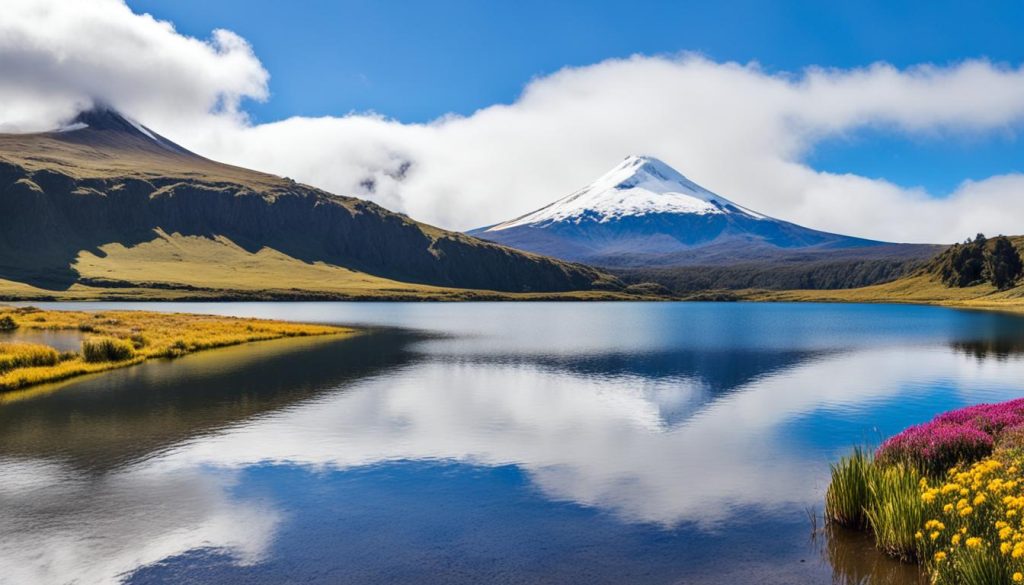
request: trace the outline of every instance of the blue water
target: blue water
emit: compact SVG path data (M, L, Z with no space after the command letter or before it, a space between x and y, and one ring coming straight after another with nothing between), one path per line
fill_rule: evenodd
M917 571L876 555L861 535L821 531L819 515L830 462L856 444L870 443L949 408L1024 396L1024 320L1011 316L928 307L867 305L667 303L540 303L504 304L212 303L53 305L94 310L117 308L201 312L368 326L368 333L350 339L268 342L157 362L39 390L0 405L0 583L652 583L918 583Z

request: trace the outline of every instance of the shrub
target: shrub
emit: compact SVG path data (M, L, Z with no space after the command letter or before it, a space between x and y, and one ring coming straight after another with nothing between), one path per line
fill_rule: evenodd
M1024 272L1024 264L1019 254L1009 239L1003 236L999 236L994 240L991 250L985 259L985 271L991 283L999 290L1006 290L1013 287Z
M112 337L90 337L83 341L82 346L82 353L83 357L86 362L113 362L129 360L135 357L135 346L129 341Z
M935 417L934 422L967 425L994 436L1007 428L1024 424L1024 399L1017 399L1006 402L993 404L981 404L948 412Z
M4 315L6 316L0 317L0 331L13 331L19 327L18 323L9 315Z
M59 353L53 348L45 345L28 343L0 343L0 372L4 372L18 368L25 367L52 366L59 362Z
M973 240L968 240L962 244L955 244L937 257L930 264L931 270L938 274L943 283L951 287L967 287L986 282L990 283L1000 290L1012 288L1024 273L1024 262L1011 241L1003 235L989 240L981 233Z
M870 454L862 448L856 448L850 456L841 458L839 462L831 465L831 480L826 495L825 516L828 521L850 528L864 529L867 525L865 511L868 507L869 491L873 476L877 471Z
M970 425L935 421L913 426L885 441L876 453L876 459L883 464L902 464L911 466L929 475L939 475L958 463L976 461L992 452L994 442L992 436Z

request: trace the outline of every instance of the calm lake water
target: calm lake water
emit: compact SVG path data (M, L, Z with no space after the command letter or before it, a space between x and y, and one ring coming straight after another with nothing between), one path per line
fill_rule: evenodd
M914 306L674 303L500 304L213 303L49 305L97 310L124 308L201 312L373 326L371 333L344 340L288 340L220 350L0 397L0 584L117 583L620 584L917 584L916 570L878 556L860 535L822 531L818 520L830 462L856 444L877 440L949 408L1024 396L1024 319L1002 315Z

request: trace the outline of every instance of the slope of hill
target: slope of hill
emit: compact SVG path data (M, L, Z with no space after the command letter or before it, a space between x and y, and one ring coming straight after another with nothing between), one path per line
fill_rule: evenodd
M1019 280L1013 286L1001 291L987 281L963 287L949 286L942 281L942 272L955 248L950 248L913 273L888 283L845 290L779 290L775 291L757 290L736 291L734 299L747 300L813 302L870 302L931 304L970 308L1024 312L1024 281ZM1024 255L1024 236L1015 236L1010 238L1018 253Z
M513 220L468 232L473 235L522 249L602 266L635 267L724 264L774 259L789 252L861 249L894 246L885 243L813 230L769 217L736 204L696 184L662 161L649 157L631 156L588 186L543 208Z
M422 224L366 201L334 195L290 180L212 161L196 155L111 110L99 109L85 113L58 132L0 136L0 294L6 297L91 296L108 291L113 296L226 296L243 295L360 297L413 297L421 295L462 298L466 289L519 293L543 293L618 288L618 282L598 270L515 250Z

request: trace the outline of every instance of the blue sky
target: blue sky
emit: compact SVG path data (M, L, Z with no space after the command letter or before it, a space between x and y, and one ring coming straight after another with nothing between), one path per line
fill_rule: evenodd
M172 21L181 33L207 39L215 28L228 28L248 40L271 75L269 100L244 107L258 123L294 116L341 115L351 111L373 111L406 122L424 122L450 112L465 114L496 103L511 103L531 79L569 66L585 65L638 53L648 55L695 51L717 61L759 62L767 71L799 71L809 66L852 68L883 60L900 68L921 63L948 64L979 57L1013 65L1024 61L1024 2L831 2L826 9L822 2L636 2L606 1L548 2L531 0L510 2L456 0L405 2L384 0L279 2L267 0L129 0L132 9ZM904 187L923 186L938 197L952 191L961 181L1021 170L1024 148L1011 127L1004 132L974 137L908 137L888 131L864 131L820 144L806 159L816 169L886 179Z
M631 154L655 155L712 191L759 212L817 229L889 241L953 242L977 233L1020 233L1024 209L1024 146L1018 136L1024 125L1024 2L780 2L741 0L736 2L476 1L82 0L5 0L0 27L0 131L41 131L58 127L92 104L106 103L208 158L289 177L338 194L361 197L439 227L461 230L504 221L542 207L594 180Z

